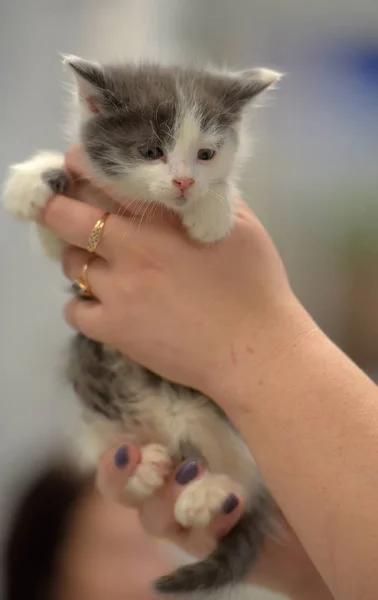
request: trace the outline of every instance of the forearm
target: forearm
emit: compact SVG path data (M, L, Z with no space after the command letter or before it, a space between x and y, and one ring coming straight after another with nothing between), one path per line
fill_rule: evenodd
M319 585L309 586L300 591L296 592L289 596L290 600L334 600L334 598L331 594L326 588L325 584L322 581Z
M378 467L378 388L338 349L313 324L307 316L302 315L291 331L290 316L280 328L276 327L270 341L272 359L270 364L241 346L234 369L235 391L232 403L228 401L232 387L227 388L227 399L220 390L219 401L241 432L253 452L263 476L289 522L336 598L344 600L376 599L378 585L378 572L375 565L378 545L378 478L375 474ZM261 377L255 377L257 367ZM233 378L231 369L228 379ZM282 343L287 335L287 343Z
M290 600L334 600L334 596L333 596L319 576L315 581L311 579L304 581L302 586L294 590L287 595Z

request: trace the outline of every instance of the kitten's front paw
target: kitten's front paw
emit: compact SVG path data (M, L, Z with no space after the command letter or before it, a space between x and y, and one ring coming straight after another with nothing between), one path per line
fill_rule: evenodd
M68 178L64 171L64 158L62 154L51 152L41 152L29 160L21 163L16 164L10 167L10 172L8 178L5 183L3 193L3 204L6 210L19 219L31 220L35 220L38 216L41 210L55 193L62 193L68 184Z
M185 227L186 227L190 236L194 239L205 244L210 244L219 241L228 235L231 229L232 223L232 219L229 218L219 219L218 222L214 221L210 223L205 220L198 220L192 217L182 221Z
M68 174L64 170L60 169L49 169L41 174L42 179L55 194L64 194L68 189L70 181Z
M167 476L171 473L172 467L172 462L167 448L159 444L150 444L141 448L141 461L134 473L129 479L126 488L126 494L131 495L134 500L142 500L152 495L158 489L163 486Z
M234 213L234 207L233 194L228 185L224 183L219 183L212 186L208 193L207 197L189 208L184 213L182 217L182 222L188 231L189 235L194 239L206 244L214 243L222 239L228 235L232 228Z
M187 485L183 490L176 502L174 510L175 518L177 522L186 528L197 527L205 527L212 521L213 517L222 512L227 510L228 505L235 497L233 493L234 486L232 485L232 481L226 476L207 473L200 478Z

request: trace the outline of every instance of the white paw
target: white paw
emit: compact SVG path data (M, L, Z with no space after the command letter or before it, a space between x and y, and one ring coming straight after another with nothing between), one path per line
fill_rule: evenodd
M172 472L172 462L166 447L158 444L150 444L142 448L142 452L141 461L134 473L129 479L126 488L126 493L131 495L135 500L142 500L152 495L158 489L162 487L167 477Z
M177 522L186 528L197 527L205 527L210 523L214 516L221 513L224 503L233 490L232 482L227 476L215 475L208 473L188 485L184 488L176 502L174 509L175 518Z
M11 166L9 175L5 183L3 191L3 204L5 209L19 219L34 220L38 215L40 211L47 203L54 193L51 188L43 179L43 174L49 171L59 171L64 170L64 159L63 155L55 152L41 152L29 160Z
M194 220L196 219L188 219L187 221L183 221L184 226L186 227L191 237L196 240L205 244L210 244L221 240L230 232L232 223L228 221L220 223L211 223L211 224Z
M182 222L188 231L189 235L194 239L206 244L214 243L226 237L231 232L234 215L234 207L231 195L222 183L219 189L209 190L209 194L200 202L190 207L183 215Z

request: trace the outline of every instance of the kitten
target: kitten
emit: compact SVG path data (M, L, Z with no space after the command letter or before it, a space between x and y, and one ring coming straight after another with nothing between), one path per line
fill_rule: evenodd
M76 76L80 132L79 137L96 178L118 194L141 202L160 203L177 213L191 237L203 243L214 243L227 235L232 227L236 191L233 181L243 153L245 127L243 121L246 109L256 97L280 78L278 74L264 68L239 73L214 72L198 69L152 65L103 65L68 56L65 60ZM143 500L163 485L166 477L182 460L199 459L206 468L204 476L185 485L174 507L175 520L184 527L205 527L217 513L229 511L235 503L234 491L245 497L245 513L235 528L222 539L210 556L199 562L184 566L156 581L156 589L162 593L183 593L215 590L243 580L256 560L272 522L273 504L261 480L252 456L225 414L210 400L197 391L169 382L126 358L113 349L79 334L74 337L70 353L69 376L83 405L87 434L81 438L86 460L93 468L104 450L127 435L142 447L142 461L127 485L127 493L137 500ZM55 191L80 199L80 189L65 173L63 155L45 151L25 162L12 166L4 190L4 205L15 216L33 221ZM42 245L49 256L59 259L64 244L46 229L37 225ZM101 194L93 195L92 203L116 213L120 206L106 204Z

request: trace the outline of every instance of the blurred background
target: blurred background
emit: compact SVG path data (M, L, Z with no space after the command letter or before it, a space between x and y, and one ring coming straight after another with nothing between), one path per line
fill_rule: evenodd
M39 149L64 149L67 143L61 130L67 104L59 53L72 53L95 59L150 58L171 62L192 59L221 63L237 69L253 66L273 67L286 74L277 91L255 112L253 125L256 139L255 155L243 176L243 194L277 242L296 292L322 328L374 378L378 375L378 235L378 4L376 0L318 0L314 2L303 0L110 0L103 2L92 0L1 0L0 7L0 135L0 179L11 162L23 160ZM0 373L1 387L0 416L0 535L6 525L9 509L9 492L40 459L67 441L76 409L70 390L65 388L61 368L68 333L61 316L65 285L58 268L31 251L27 228L0 214Z

